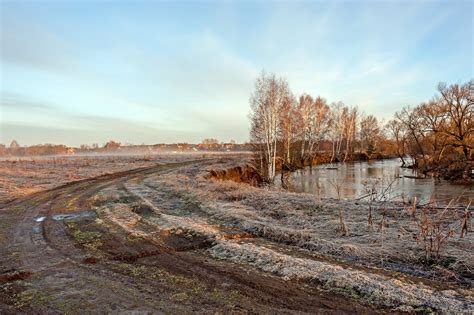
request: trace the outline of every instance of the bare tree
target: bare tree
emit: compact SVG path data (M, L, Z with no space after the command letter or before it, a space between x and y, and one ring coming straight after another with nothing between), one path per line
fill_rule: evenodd
M426 155L424 147L422 144L425 136L423 131L419 127L421 124L419 116L416 110L414 110L409 107L404 107L401 111L396 113L395 116L396 119L403 124L406 129L409 136L410 143L409 148L410 146L409 152L412 157L414 161L414 166L417 167L419 166L419 161L418 157L420 155L426 166Z
M280 135L282 146L281 151L281 155L286 166L291 168L293 164L294 160L294 145L297 139L297 134L298 130L297 126L298 122L298 111L296 107L296 101L293 95L290 93L284 98L283 102L279 117L279 127Z
M330 185L333 186L333 187L336 192L338 200L341 200L341 196L342 192L343 184L344 179L342 177L338 177L334 179L329 181ZM347 236L349 233L344 217L344 211L342 207L342 205L340 205L338 209L339 214L339 218L340 230L342 234L342 235Z
M279 113L290 94L289 88L287 82L280 78L276 78L274 74L269 75L263 74L255 81L255 89L250 98L251 112L250 116L251 122L251 141L255 144L260 160L261 171L264 178L269 182L273 182L275 177L276 171L277 150L279 127Z
M406 164L405 158L406 154L406 142L407 137L406 135L406 131L402 123L396 119L392 119L394 120L391 120L387 123L386 128L391 135L395 142L396 150L397 155L398 155L402 162L402 166L405 166Z
M334 162L336 158L340 155L340 151L342 146L343 139L344 123L342 118L342 114L344 105L341 101L337 103L331 103L331 117L329 131L329 136L331 140L332 144L332 151L331 162Z
M314 110L313 105L314 101L312 97L307 94L302 94L299 99L298 107L300 122L299 126L300 132L300 141L301 143L300 158L305 161L308 157L308 148L310 144L311 140L313 136L313 127L312 116L314 115L313 110Z
M355 107L353 108L345 107L343 113L344 133L344 137L346 142L345 153L343 161L344 163L347 159L350 152L354 149L353 145L355 141L356 128L357 114L357 108ZM351 146L352 143L352 148Z
M9 147L11 149L16 149L20 148L20 146L16 140L12 140Z
M474 81L461 85L456 84L448 86L443 82L438 85L439 94L430 100L414 108L405 107L395 115L395 121L388 126L397 144L397 154L407 153L413 157L415 167L425 174L438 175L444 174L448 178L470 178L473 165L474 133L474 110L473 93Z
M308 142L308 154L311 160L313 159L319 149L319 143L324 137L327 131L329 125L330 115L330 111L329 107L326 102L327 101L319 96L313 101L309 124L312 126L308 129L310 130Z
M442 127L439 131L449 136L452 140L449 144L455 147L461 147L466 160L468 160L470 156L470 152L474 147L474 103L470 95L473 83L472 79L470 82L463 85L454 84L448 87L445 83L440 83L438 86L438 90L441 95L440 103L444 110L444 123Z
M116 150L120 148L121 145L122 144L113 140L111 140L105 144L104 147L105 150Z
M380 135L380 130L377 118L373 115L369 115L361 120L360 127L360 137L362 145L366 152L369 157L376 151L376 147L378 139Z

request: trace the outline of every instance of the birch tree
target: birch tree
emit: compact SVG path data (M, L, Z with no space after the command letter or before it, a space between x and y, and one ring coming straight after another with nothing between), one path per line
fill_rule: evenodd
M346 144L345 149L345 153L343 161L344 162L346 161L350 153L353 151L354 147L353 146L355 141L356 129L357 113L357 109L356 107L352 108L347 107L343 118L344 126L344 135ZM351 146L352 143L352 148Z
M287 82L281 78L277 78L274 74L269 75L263 74L256 80L254 90L250 98L251 114L250 112L251 128L251 142L254 143L256 150L260 159L260 170L263 176L268 182L273 183L276 172L277 149L279 129L279 111L284 107L284 102L290 94L289 88Z
M317 153L319 149L319 143L324 137L327 132L327 129L329 125L330 115L330 111L325 99L318 96L314 101L312 105L312 109L310 112L310 128L308 144L308 154L311 159L313 159Z
M331 162L334 162L339 155L341 150L343 139L344 123L342 117L342 113L344 105L341 101L337 103L331 103L331 121L329 131L330 129L330 139L332 143L332 151Z
M299 123L300 137L301 147L300 152L300 156L301 160L306 160L308 157L308 153L307 149L311 140L313 132L313 125L311 119L313 112L313 104L314 100L311 96L307 94L302 94L299 99L298 108L300 122Z
M279 122L280 140L282 148L281 149L281 155L285 164L291 168L294 163L295 156L294 155L294 148L297 140L298 132L298 125L299 113L296 105L296 101L293 95L290 92L283 100L282 108L280 109Z
M375 152L378 139L380 135L380 130L377 118L373 115L369 115L361 120L360 127L360 136L363 148L366 149L366 154L370 157L371 154Z

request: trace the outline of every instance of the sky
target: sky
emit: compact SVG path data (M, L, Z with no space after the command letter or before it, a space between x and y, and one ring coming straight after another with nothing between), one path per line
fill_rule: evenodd
M247 142L249 129L249 98L256 77L263 71L285 78L296 95L306 92L315 96L319 95L331 102L340 101L386 120L405 105L416 105L431 98L435 93L438 82L463 83L473 78L474 52L474 0L430 1L175 1L0 1L0 46L1 50L0 79L0 143L9 144L14 138L22 145L49 143L77 146L81 144L103 143L112 139L125 143L145 144L181 142L197 143L206 138L213 137L223 141Z

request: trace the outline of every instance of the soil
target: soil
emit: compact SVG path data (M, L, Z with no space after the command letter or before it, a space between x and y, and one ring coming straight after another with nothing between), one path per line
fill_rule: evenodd
M246 165L241 165L229 168L222 169L216 170L211 170L209 176L206 178L211 178L219 180L231 180L238 183L245 183L249 184L253 186L257 186L261 184L263 180L257 170L253 166L249 164L244 164Z
M148 238L126 228L126 224L137 226L141 224L129 219L122 227L120 219L110 220L98 209L95 217L80 215L53 221L53 215L79 213L96 209L94 204L109 204L109 195L104 201L97 197L104 191L118 191L126 184L139 182L149 175L157 175L184 167L186 163L173 164L149 166L78 181L9 201L0 205L1 238L0 257L0 310L1 314L18 313L100 313L126 311L181 313L199 312L212 313L217 311L232 312L287 313L367 313L376 312L373 307L347 300L344 296L293 281L286 281L277 276L240 264L212 259L206 251L213 241L195 232L143 226L154 238ZM140 217L153 216L149 209L136 211L129 213ZM169 201L177 204L181 201Z
M450 238L443 254L447 264L427 266L419 262L419 244L410 240L414 234L413 217L403 211L397 213L373 207L374 220L383 216L383 244L375 227L368 231L366 221L367 204L336 200L315 200L313 196L209 178L209 174L232 174L240 178L248 172L241 158L191 159L187 157L178 162L160 160L161 164L148 162L145 166L113 172L104 163L101 171L110 173L39 190L26 196L6 198L0 205L0 313L110 313L115 312L194 313L337 313L474 312L474 292L472 284L473 236L470 232L462 239ZM337 228L337 213L341 207L345 209L349 235L342 237ZM457 224L457 214L451 214L447 223Z

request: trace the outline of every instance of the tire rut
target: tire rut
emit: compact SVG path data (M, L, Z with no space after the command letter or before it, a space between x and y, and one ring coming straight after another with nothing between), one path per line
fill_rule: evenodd
M52 215L65 211L65 205L72 201L76 212L86 208L91 197L109 187L125 187L128 181L139 181L149 175L174 170L182 166L197 162L191 162L154 166L106 175L70 183L20 199L9 202L0 207L0 214L5 215L10 208L21 209L22 214L18 214L19 219L13 228L11 238L7 247L2 250L3 255L15 253L18 264L14 269L25 270L35 275L30 284L38 291L45 292L50 296L50 305L59 305L59 300L72 301L70 307L80 307L84 310L92 311L111 312L120 310L149 311L171 310L180 311L196 311L226 309L222 304L201 300L195 305L182 305L181 301L169 299L170 293L163 293L163 288L157 287L156 281L121 276L108 267L117 263L104 261L94 264L85 264L84 259L88 254L84 249L78 248L68 236L63 222L52 220ZM201 251L177 252L164 249L152 257L139 258L136 266L153 266L166 269L173 274L197 278L206 286L220 288L226 292L231 289L220 287L224 283L231 283L230 287L244 292L244 296L237 309L271 313L279 312L370 313L372 309L347 301L344 297L303 288L300 284L285 282L278 278L232 264L210 260ZM179 285L172 283L164 287L179 292ZM46 312L57 311L44 306ZM161 299L159 294L166 294Z

